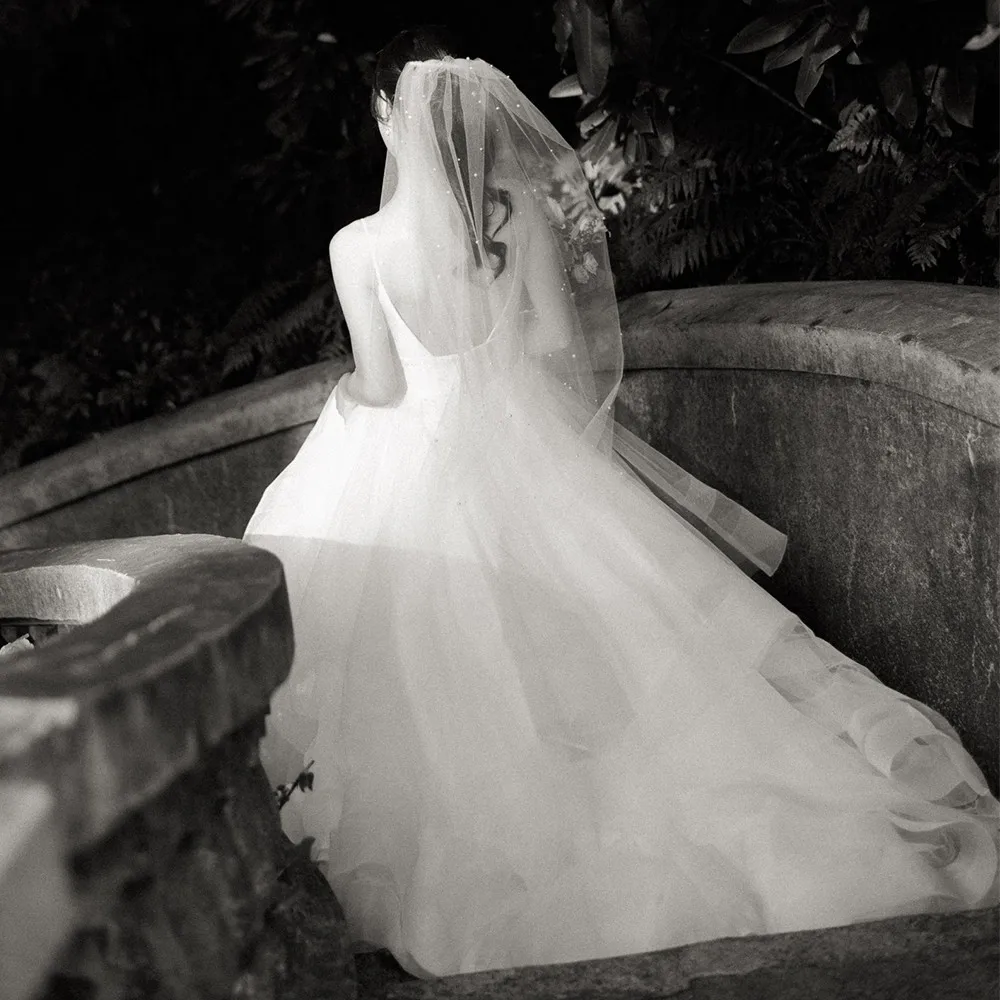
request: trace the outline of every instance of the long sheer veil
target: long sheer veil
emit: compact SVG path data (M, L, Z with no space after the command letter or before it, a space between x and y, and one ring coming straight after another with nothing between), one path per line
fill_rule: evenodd
M581 445L592 447L621 463L745 567L774 572L784 550L785 536L672 463L614 421L613 408L623 372L622 339L604 222L574 149L505 74L480 59L448 58L407 62L398 80L392 105L391 132L383 185L375 258L377 270L395 276L389 303L426 354L428 363L454 368L453 390L464 411L486 421L503 419L504 397L512 372L578 433Z

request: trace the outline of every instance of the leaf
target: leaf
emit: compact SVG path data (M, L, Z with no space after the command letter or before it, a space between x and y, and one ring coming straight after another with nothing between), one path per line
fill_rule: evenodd
M761 17L753 21L742 29L729 43L726 51L731 54L744 54L762 50L784 41L793 35L804 19L804 15L798 14L788 18Z
M615 142L617 134L618 122L616 118L610 117L605 123L592 133L579 149L579 159L595 162L611 149Z
M917 102L914 94L912 77L908 66L903 60L899 60L890 66L879 70L878 77L879 86L887 109L891 115L907 129L912 129L916 121L918 110Z
M987 198L985 202L982 218L984 227L989 234L995 236L1000 228L1000 197L994 194Z
M579 80L585 92L596 96L603 92L607 79L611 55L609 26L606 15L598 9L596 0L572 0L572 42Z
M952 119L964 127L971 128L973 124L977 82L976 66L966 59L961 59L954 68L947 71L942 70L942 79L941 90L944 108Z
M828 37L832 36L834 32L828 29L821 37L811 57L818 62L820 66L824 65L828 60L840 52L843 47L843 41L827 42Z
M985 9L986 24L980 32L965 43L964 49L974 51L986 48L1000 36L1000 0L986 0Z
M842 42L837 42L825 45L820 44L833 33L833 27L824 20L815 27L800 64L794 93L801 107L804 105L822 77L825 63L842 49Z
M565 56L573 28L571 13L574 0L556 0L553 7L554 12L553 33L555 37L555 47L561 58Z
M764 73L793 64L801 58L809 46L814 33L808 31L805 35L792 39L785 45L775 48L765 56L763 67Z
M800 106L804 106L817 85L822 75L823 64L815 59L810 45L810 50L803 57L800 63L795 88L795 95Z
M676 147L676 143L672 118L657 116L655 120L656 136L661 155L666 158L672 155Z
M562 98L583 96L583 90L577 74L571 74L555 84L549 91L549 97L558 99Z
M624 154L627 161L634 164L637 160L638 146L639 135L633 131L628 134L625 141Z
M579 128L581 136L587 136L592 131L606 120L609 115L609 111L604 107L599 107L584 117L579 123Z
M654 126L651 114L648 108L642 107L633 110L631 116L631 121L633 126L637 132L650 134L654 132Z

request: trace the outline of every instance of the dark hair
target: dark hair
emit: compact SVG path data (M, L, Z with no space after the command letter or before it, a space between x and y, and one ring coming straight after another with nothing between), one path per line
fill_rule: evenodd
M371 100L371 114L379 120L377 97L383 93L391 105L394 98L396 86L400 75L407 62L456 57L463 48L462 42L456 34L443 25L422 25L399 32L377 54Z
M461 39L449 29L440 25L424 25L399 32L377 54L371 100L371 113L378 120L378 97L384 95L391 105L394 99L397 82L407 62L457 57L463 48ZM505 212L490 233L483 231L483 242L487 253L498 260L497 267L490 267L497 278L506 267L507 245L494 237L509 220L513 209L509 191L490 182L495 153L492 129L487 129L485 138L484 167L483 216L488 217L496 206L501 206ZM477 267L487 266L476 240L474 224L469 205L471 194L467 150L459 148L464 132L460 127L449 130L455 140L458 165L456 169L451 156L443 156L444 166L455 189L464 191L466 197L460 201ZM448 77L443 77L440 88L432 97L432 114L443 115L445 103L443 99ZM459 117L462 112L458 101L453 101L451 113Z

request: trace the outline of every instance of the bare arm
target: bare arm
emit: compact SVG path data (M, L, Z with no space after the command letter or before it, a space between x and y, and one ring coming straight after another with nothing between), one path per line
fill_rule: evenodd
M349 394L359 403L371 406L388 406L399 400L405 389L405 379L381 308L375 293L375 279L370 245L367 234L359 223L355 222L338 231L329 244L331 269L336 290L350 333L355 370L349 377Z

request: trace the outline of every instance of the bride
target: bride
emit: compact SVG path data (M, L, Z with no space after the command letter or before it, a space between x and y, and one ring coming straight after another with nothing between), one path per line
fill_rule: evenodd
M289 781L312 759L316 784L282 811L289 835L314 837L314 854L344 909L357 948L387 947L410 973L427 976L649 951L717 937L821 927L908 913L986 907L997 900L997 803L949 724L931 709L892 690L814 634L752 581L749 571L773 572L783 552L784 536L698 482L613 422L612 410L622 371L621 337L602 222L572 148L505 75L483 61L458 58L430 30L400 35L381 52L374 93L379 126L388 150L381 209L336 233L329 247L334 281L351 331L356 370L341 379L299 454L267 490L246 530L246 540L277 553L285 568L297 643L292 675L274 699L262 756L272 781Z

